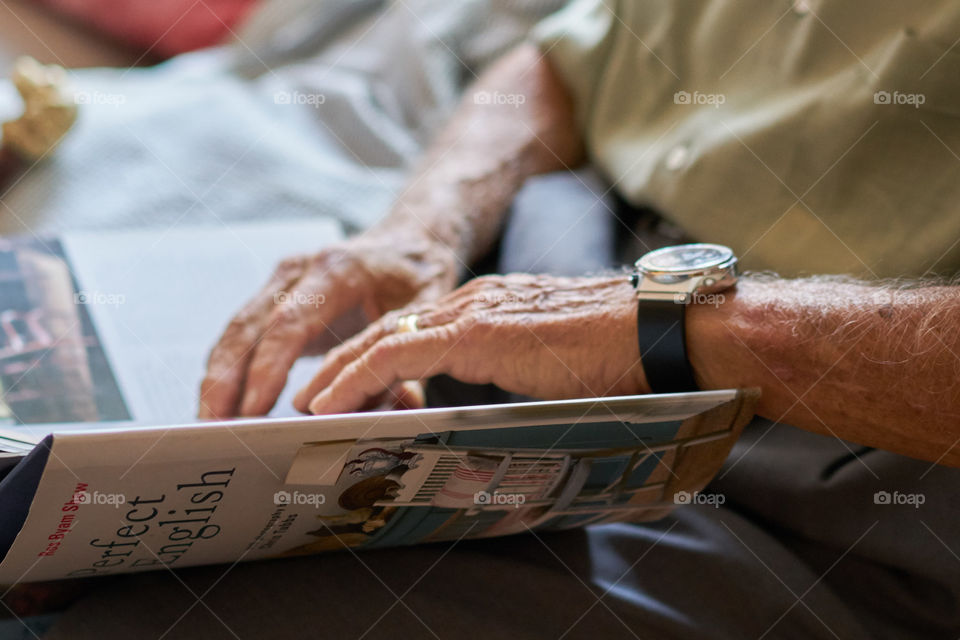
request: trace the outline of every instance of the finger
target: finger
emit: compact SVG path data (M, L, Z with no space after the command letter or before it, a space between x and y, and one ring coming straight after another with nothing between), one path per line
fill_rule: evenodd
M408 380L401 383L395 387L391 394L392 399L390 403L390 408L394 410L406 410L421 409L426 407L426 401L424 383L412 380Z
M271 409L284 387L291 367L304 352L307 345L329 329L329 324L341 314L356 304L357 293L348 289L340 278L328 273L322 273L312 276L306 276L295 285L295 290L287 292L270 316L259 341L255 348L248 368L240 410L241 415L248 416L263 415Z
M252 358L253 350L270 313L274 308L274 296L276 291L288 288L302 276L307 258L301 257L285 260L278 265L268 282L231 321L209 355L206 374L201 384L198 416L203 419L232 417L236 415L243 389L248 364Z
M405 314L401 312L390 312L377 321L370 325L360 333L332 350L326 355L318 371L308 384L297 393L294 399L294 407L303 412L308 412L310 401L337 377L340 371L365 353L378 342L388 336L395 333L399 319Z
M424 404L422 386L418 381L405 381L392 385L389 389L370 399L358 410L363 412L370 411L405 410L423 408Z
M396 334L400 319L412 314L418 316L417 325L420 330L435 327L452 322L457 319L456 313L443 308L431 310L426 307L409 307L405 309L389 312L362 332L329 352L322 363L318 371L308 384L297 393L294 399L294 405L297 410L306 413L310 411L309 406L311 400L333 381L341 371L359 358L380 341L389 336Z
M417 332L393 335L381 341L341 371L330 385L313 398L309 406L311 413L340 413L354 411L363 406L368 400L392 385L405 380L416 380L443 373L449 373L458 367L456 350L451 348L456 344L457 325L444 325L440 327Z

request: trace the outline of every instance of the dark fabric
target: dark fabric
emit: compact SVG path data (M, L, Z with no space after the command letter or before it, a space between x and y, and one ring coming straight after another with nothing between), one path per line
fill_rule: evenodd
M757 419L749 426L707 493L718 497L712 505L687 505L657 523L597 526L585 530L365 552L127 576L104 585L67 611L47 637L56 640L140 637L191 638L589 638L726 639L761 638L906 640L960 637L960 493L960 472ZM585 235L556 233L585 211L584 181L574 176L550 176L538 184L549 185L550 206L520 197L510 219L498 264L525 271L556 263L575 273L609 263L617 242L605 233L623 225L604 207L591 207L591 216L609 216L604 222L586 221L598 235L586 244L612 252L599 256L565 247ZM493 387L467 387L447 378L432 381L428 394L438 404L472 404L512 399ZM924 497L919 507L876 498L883 492ZM578 255L585 257L579 268L563 259ZM549 230L535 233L549 212Z

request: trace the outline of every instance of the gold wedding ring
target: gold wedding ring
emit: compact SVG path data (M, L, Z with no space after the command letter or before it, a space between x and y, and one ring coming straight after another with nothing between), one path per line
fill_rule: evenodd
M410 333L418 331L418 323L419 315L414 313L402 316L397 321L396 333Z

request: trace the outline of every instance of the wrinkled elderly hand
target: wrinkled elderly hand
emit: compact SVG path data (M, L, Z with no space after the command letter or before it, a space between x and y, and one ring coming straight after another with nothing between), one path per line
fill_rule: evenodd
M635 293L625 277L560 278L516 274L475 279L433 303L417 304L389 313L347 342L331 351L311 383L299 392L293 404L300 410L316 413L337 413L358 410L402 380L417 380L443 373L468 383L493 383L507 391L548 399L644 393L648 391L638 352ZM416 313L417 331L398 331L402 319Z
M329 327L345 315L359 308L372 321L386 312L414 301L433 300L454 287L456 279L455 258L446 249L417 238L398 238L386 233L357 237L312 255L287 259L279 265L268 283L231 321L209 357L206 376L202 383L199 416L203 418L225 418L240 415L252 416L265 414L274 404L285 384L289 370L297 359L328 334Z

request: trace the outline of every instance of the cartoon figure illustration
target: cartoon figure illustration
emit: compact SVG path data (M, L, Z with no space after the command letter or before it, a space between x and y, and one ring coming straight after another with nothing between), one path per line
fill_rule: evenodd
M367 478L354 484L342 492L338 500L339 506L349 511L373 507L378 501L396 497L401 487L401 483L385 474Z
M349 461L345 465L345 470L349 475L365 477L385 475L394 471L401 473L411 468L415 467L421 456L415 453L399 451L393 451L378 447L374 447L361 452L357 458Z
M310 535L317 537L328 536L332 534L353 533L360 532L366 534L371 534L386 524L382 509L377 510L376 515L372 507L365 507L342 514L318 517L324 525L322 528L306 532Z

